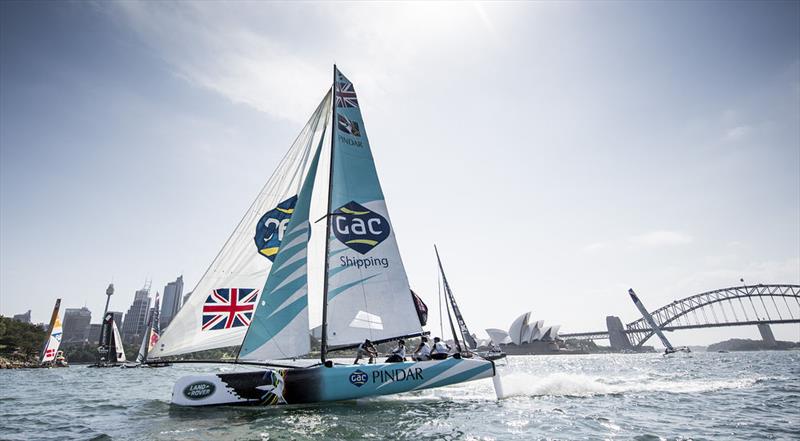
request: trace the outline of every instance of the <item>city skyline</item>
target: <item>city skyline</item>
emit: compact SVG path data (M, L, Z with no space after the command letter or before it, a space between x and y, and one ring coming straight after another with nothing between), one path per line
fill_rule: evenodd
M428 328L438 334L437 283L434 242L469 328L483 336L485 328L502 328L526 310L546 322L562 324L561 332L604 329L606 315L618 315L624 323L639 318L626 293L634 287L651 309L690 295L745 283L800 283L800 56L798 3L537 3L518 5L478 3L452 7L434 4L374 8L367 5L248 4L231 10L211 3L190 3L174 9L158 1L4 5L2 33L0 175L0 313L9 316L32 308L34 321L44 321L56 296L69 305L103 311L103 289L111 280L126 297L140 287L143 274L162 285L183 273L187 291L197 282L329 86L334 61L356 87L401 254L411 285L433 311ZM676 333L675 344L718 341L730 337L758 338L756 327ZM775 327L776 338L798 340L797 325ZM111 309L126 310L130 304L113 297ZM45 275L58 289L38 283ZM312 328L320 314L312 309Z

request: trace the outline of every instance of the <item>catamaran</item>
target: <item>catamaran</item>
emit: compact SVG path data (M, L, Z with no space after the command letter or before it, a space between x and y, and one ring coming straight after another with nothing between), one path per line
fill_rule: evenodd
M352 399L431 388L496 376L493 361L455 357L437 361L345 365L333 363L328 357L340 350L351 349L368 339L377 344L424 334L380 185L357 96L352 83L334 66L333 84L278 167L195 288L192 295L172 321L152 353L153 357L181 356L203 350L239 345L236 363L263 365L262 370L189 376L178 379L172 391L173 404L195 406L235 404L264 405L309 403ZM321 334L319 363L303 366L276 362L310 354L310 304L311 300L320 303Z
M445 303L449 322L457 352L459 353L474 354L482 358L489 360L495 360L505 358L507 354L498 348L482 351L477 351L478 344L474 337L470 334L469 330L457 304L445 274L441 260L438 252L438 248L434 245L436 255L445 294L447 298ZM450 312L451 308L458 324L458 331L453 323L453 319ZM462 349L460 341L465 344ZM459 342L459 334L461 337Z
M126 364L121 367L126 368L149 367L166 367L172 365L167 362L155 362L147 363L148 356L158 341L160 332L159 315L159 310L160 300L157 292L154 304L153 311L149 318L135 362Z
M118 328L114 319L114 314L108 311L104 317L101 329L100 345L98 348L98 358L96 363L87 367L117 367L125 364L127 360L124 350L123 343Z
M680 347L676 348L672 346L650 313L649 313L635 293L633 289L629 289L628 293L645 320L657 336L658 336L665 348L664 355L667 355L678 352L692 352L688 347Z
M59 297L55 303L49 326L49 333L44 345L40 361L40 366L45 367L69 367L64 354L59 349L63 332L60 317L60 304L61 300Z

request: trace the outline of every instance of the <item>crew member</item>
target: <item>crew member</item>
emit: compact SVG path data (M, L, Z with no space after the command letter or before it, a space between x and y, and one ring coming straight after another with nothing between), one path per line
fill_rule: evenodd
M414 360L419 361L427 361L431 359L430 355L431 353L431 349L428 343L428 337L423 336L418 347L417 348L414 353Z
M392 350L392 354L386 359L386 362L389 363L401 362L405 361L406 350L405 347L404 340L398 340L398 346Z
M442 360L447 358L451 347L442 341L441 341L439 337L434 337L434 344L430 354L431 359L436 360Z
M369 339L365 339L365 341L358 346L355 360L353 364L359 364L359 360L363 357L369 357L368 363L373 365L378 354L377 350L374 346Z

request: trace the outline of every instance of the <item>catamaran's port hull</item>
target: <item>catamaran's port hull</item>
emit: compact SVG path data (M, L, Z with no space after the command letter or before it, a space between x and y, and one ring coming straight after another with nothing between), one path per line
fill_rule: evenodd
M188 376L180 378L173 387L172 404L184 406L233 405L237 404L258 405L300 404L354 399L372 396L393 394L443 386L495 376L494 363L486 360L449 358L445 360L418 362L386 363L367 365L336 365L332 367L317 366L308 368L270 369L248 372Z

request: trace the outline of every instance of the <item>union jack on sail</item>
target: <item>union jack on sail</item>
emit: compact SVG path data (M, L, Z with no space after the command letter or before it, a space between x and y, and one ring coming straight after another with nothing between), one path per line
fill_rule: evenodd
M341 80L336 82L336 107L341 108L359 108L356 94L352 83L342 77Z
M259 290L251 288L221 288L215 290L208 297L203 307L202 324L202 330L216 330L234 328L249 325L255 306Z

